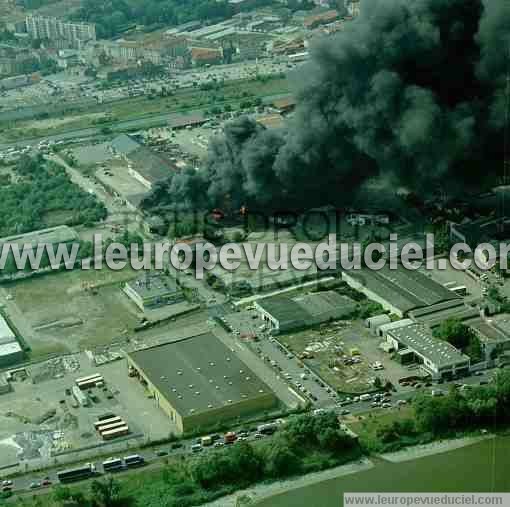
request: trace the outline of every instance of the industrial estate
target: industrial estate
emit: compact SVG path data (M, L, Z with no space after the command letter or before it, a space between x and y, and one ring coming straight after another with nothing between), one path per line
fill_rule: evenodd
M312 0L239 0L182 2L146 0L0 0L0 387L0 505L89 507L136 506L249 505L260 498L255 487L274 489L275 481L326 470L357 471L391 461L386 454L417 445L438 445L454 437L485 439L508 430L510 419L510 272L500 255L484 268L473 262L464 270L451 263L453 244L467 246L455 259L472 261L477 245L498 246L510 240L510 223L506 211L510 149L510 59L502 48L510 44L510 12L506 0ZM339 242L362 245L414 244L427 252L427 233L435 236L433 260L445 263L430 270L416 260L372 270L364 258L358 267L296 269L289 261L291 248L300 242L313 249L333 233ZM114 243L134 255L161 243L188 246L193 255L182 270L174 266L109 269ZM204 277L197 276L197 254L209 244L259 247L271 244L281 258L276 269L262 252L258 270L244 254L235 270L206 266ZM34 253L41 248L77 249L75 260L43 253L35 266ZM326 496L316 506L341 505L341 497ZM375 252L371 260L386 259L388 254ZM25 267L17 265L23 249Z

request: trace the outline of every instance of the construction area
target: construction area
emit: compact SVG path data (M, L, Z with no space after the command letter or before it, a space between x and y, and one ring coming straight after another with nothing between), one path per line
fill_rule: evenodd
M376 376L385 381L388 380L397 386L399 379L409 375L409 371L406 367L391 360L388 355L378 348L380 340L369 332L361 320L355 321L339 321L329 324L323 324L318 328L281 335L278 340L308 367L313 370L331 386L340 392L351 393L360 393L370 391L374 388L374 383Z

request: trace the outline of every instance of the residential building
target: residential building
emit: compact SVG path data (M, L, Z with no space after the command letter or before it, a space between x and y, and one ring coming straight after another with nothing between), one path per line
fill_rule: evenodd
M55 17L35 16L30 15L26 17L25 21L28 35L33 39L48 40L52 41L63 40L67 41L73 46L77 47L83 42L96 40L96 30L94 24L88 23L67 22Z

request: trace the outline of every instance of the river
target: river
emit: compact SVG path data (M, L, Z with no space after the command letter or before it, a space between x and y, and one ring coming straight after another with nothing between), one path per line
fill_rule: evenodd
M285 492L266 499L257 504L257 507L341 507L343 492L489 492L493 491L510 492L510 437L498 437L455 450L400 463L391 463L377 459L375 467L369 470L333 479Z

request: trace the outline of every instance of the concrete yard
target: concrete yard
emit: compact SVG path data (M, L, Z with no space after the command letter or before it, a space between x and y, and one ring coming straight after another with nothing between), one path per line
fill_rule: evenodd
M70 451L78 456L81 449L97 445L96 454L106 453L121 440L126 442L134 438L139 443L168 437L172 429L170 421L146 394L139 383L128 377L125 360L113 362L99 367L93 366L85 354L67 356L67 365L72 371L63 368L51 378L39 380L40 369L50 369L54 366L51 361L27 368L29 375L26 380L13 382L13 391L0 397L0 467L11 465L18 461L41 460L49 464ZM72 395L66 394L66 389L72 388L75 379L98 372L104 376L105 388L92 388L89 393L95 397L89 407L77 407ZM95 430L93 424L99 415L110 413L120 416L130 427L130 435L105 443Z

